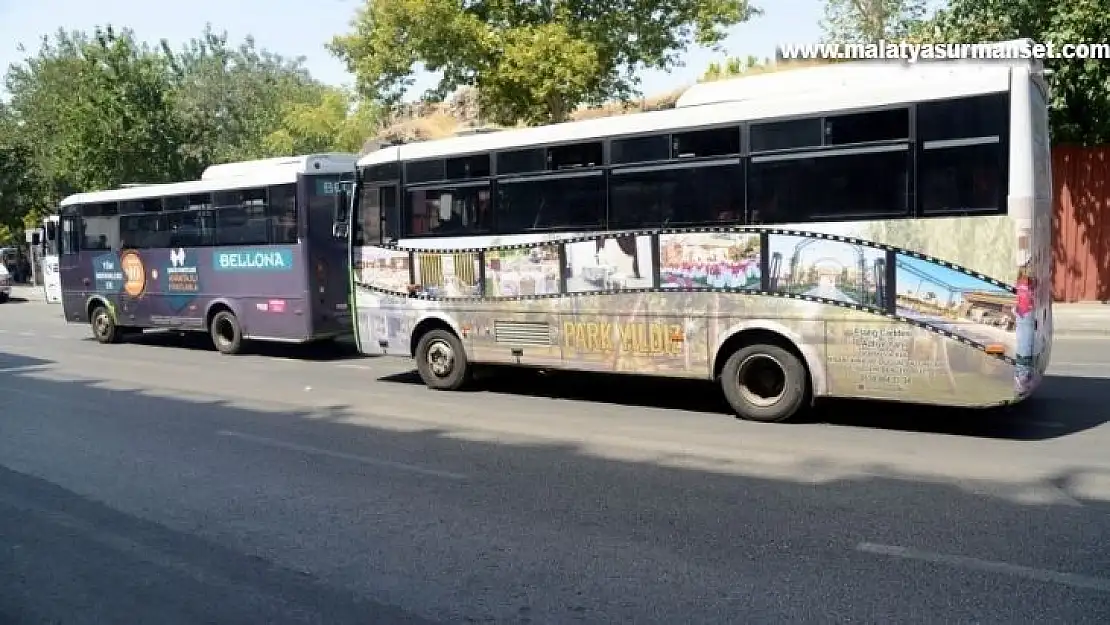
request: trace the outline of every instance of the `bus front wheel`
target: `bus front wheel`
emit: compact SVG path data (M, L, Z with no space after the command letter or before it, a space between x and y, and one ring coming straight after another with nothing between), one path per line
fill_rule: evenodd
M216 348L221 354L232 355L241 353L243 340L241 328L236 316L228 310L222 310L213 316L210 326L210 334Z
M720 378L724 393L733 410L743 419L762 422L781 422L793 417L804 405L808 390L808 373L800 358L791 352L776 345L762 344L753 344L742 347L734 352L725 363Z
M430 388L437 390L459 390L469 381L470 367L462 343L454 333L443 329L432 329L423 335L418 342L415 354L418 372L423 382Z
M103 306L97 306L92 312L90 319L91 328L95 339L102 344L109 344L121 342L122 334L115 322L107 307Z

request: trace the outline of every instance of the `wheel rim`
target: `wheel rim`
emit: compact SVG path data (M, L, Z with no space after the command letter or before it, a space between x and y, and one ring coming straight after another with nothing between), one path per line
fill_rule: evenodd
M230 344L234 341L235 333L235 329L230 319L223 317L216 321L216 337L218 341L222 346L226 346Z
M98 312L94 319L94 330L99 338L107 336L110 330L110 320L105 312Z
M769 407L779 402L786 395L786 373L782 363L770 355L762 354L757 354L748 357L742 362L738 370L737 379L739 388L744 399L751 404L762 407Z
M453 349L446 341L440 340L435 340L429 345L426 355L426 362L431 372L436 376L440 378L448 376L454 369L455 357Z

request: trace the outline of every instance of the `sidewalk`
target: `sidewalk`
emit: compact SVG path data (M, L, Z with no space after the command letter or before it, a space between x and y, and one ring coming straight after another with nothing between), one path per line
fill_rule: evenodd
M1110 336L1110 304L1092 303L1057 303L1053 305L1054 331L1056 335L1070 336L1099 335ZM19 299L35 302L44 302L45 298L42 286L31 287L23 285L15 285L12 290L13 299Z
M45 302L45 294L42 286L30 286L17 284L12 286L11 296L13 300L25 300L35 302Z

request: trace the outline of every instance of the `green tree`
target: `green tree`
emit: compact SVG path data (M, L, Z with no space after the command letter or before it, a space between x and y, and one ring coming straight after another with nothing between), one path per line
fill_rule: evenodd
M579 104L599 104L610 98L626 100L637 93L637 71L646 68L668 70L678 65L680 54L693 44L715 46L724 38L726 28L749 19L758 12L745 0L554 0L547 2L432 0L369 0L357 13L351 33L336 37L330 47L357 77L360 93L372 99L395 104L412 84L416 66L444 75L435 92L440 100L460 86L477 86L483 117L499 123L564 121Z
M262 143L264 151L271 154L292 155L336 150L346 152L358 152L367 138L379 127L379 115L376 107L368 103L358 104L354 96L340 89L326 87L315 101L287 103L279 127L268 135Z
M1066 43L1093 43L1110 41L1110 14L1103 0L1069 0L1065 2L1045 0L949 0L947 7L917 30L918 39L954 43L1012 40L1018 38L1029 38L1039 43L1052 43L1059 52ZM1051 71L1052 98L1050 103L1053 141L1093 145L1110 142L1110 63L1101 59L1049 59L1044 63Z
M41 214L43 199L42 194L43 188L42 181L35 166L33 152L29 146L11 134L0 134L0 240L9 238L22 229L28 216Z
M47 180L55 196L79 190L111 188L126 182L157 182L178 180L196 173L200 163L185 157L179 148L185 129L170 99L171 86L164 57L136 42L131 31L117 32L110 26L96 29L91 37L81 33L57 32L53 41L45 37L38 53L8 71L6 85L12 96L10 110L23 138L34 150L34 166Z
M288 59L258 47L250 35L237 48L229 44L226 32L216 33L208 24L201 37L192 40L176 52L163 40L162 53L168 60L174 86L173 98L178 114L190 130L183 147L190 156L203 163L226 162L276 156L266 145L266 138L279 129L290 106L318 103L326 88L312 78L303 66L303 58Z
M825 35L825 41L833 43L873 43L882 40L891 41L903 39L924 19L929 4L929 0L826 0L824 17L821 22Z

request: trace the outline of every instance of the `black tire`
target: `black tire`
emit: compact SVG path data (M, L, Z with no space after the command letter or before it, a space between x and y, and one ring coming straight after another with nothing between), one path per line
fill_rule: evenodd
M94 308L90 317L90 324L94 338L101 344L112 344L120 342L122 335L107 307L102 305L99 305Z
M236 316L228 310L222 310L214 316L209 328L212 341L219 352L226 355L233 355L241 353L243 344L242 331Z
M3 304L9 301L9 294L7 293L0 293L0 304Z
M766 344L754 344L742 347L730 355L721 372L720 381L727 400L738 416L747 420L762 422L780 422L791 418L805 406L810 387L808 373L802 361L794 354L778 346Z
M418 372L424 383L430 388L437 390L459 390L469 382L471 375L471 368L465 353L465 349L460 340L452 332L441 329L434 329L425 333L418 342L415 354Z

